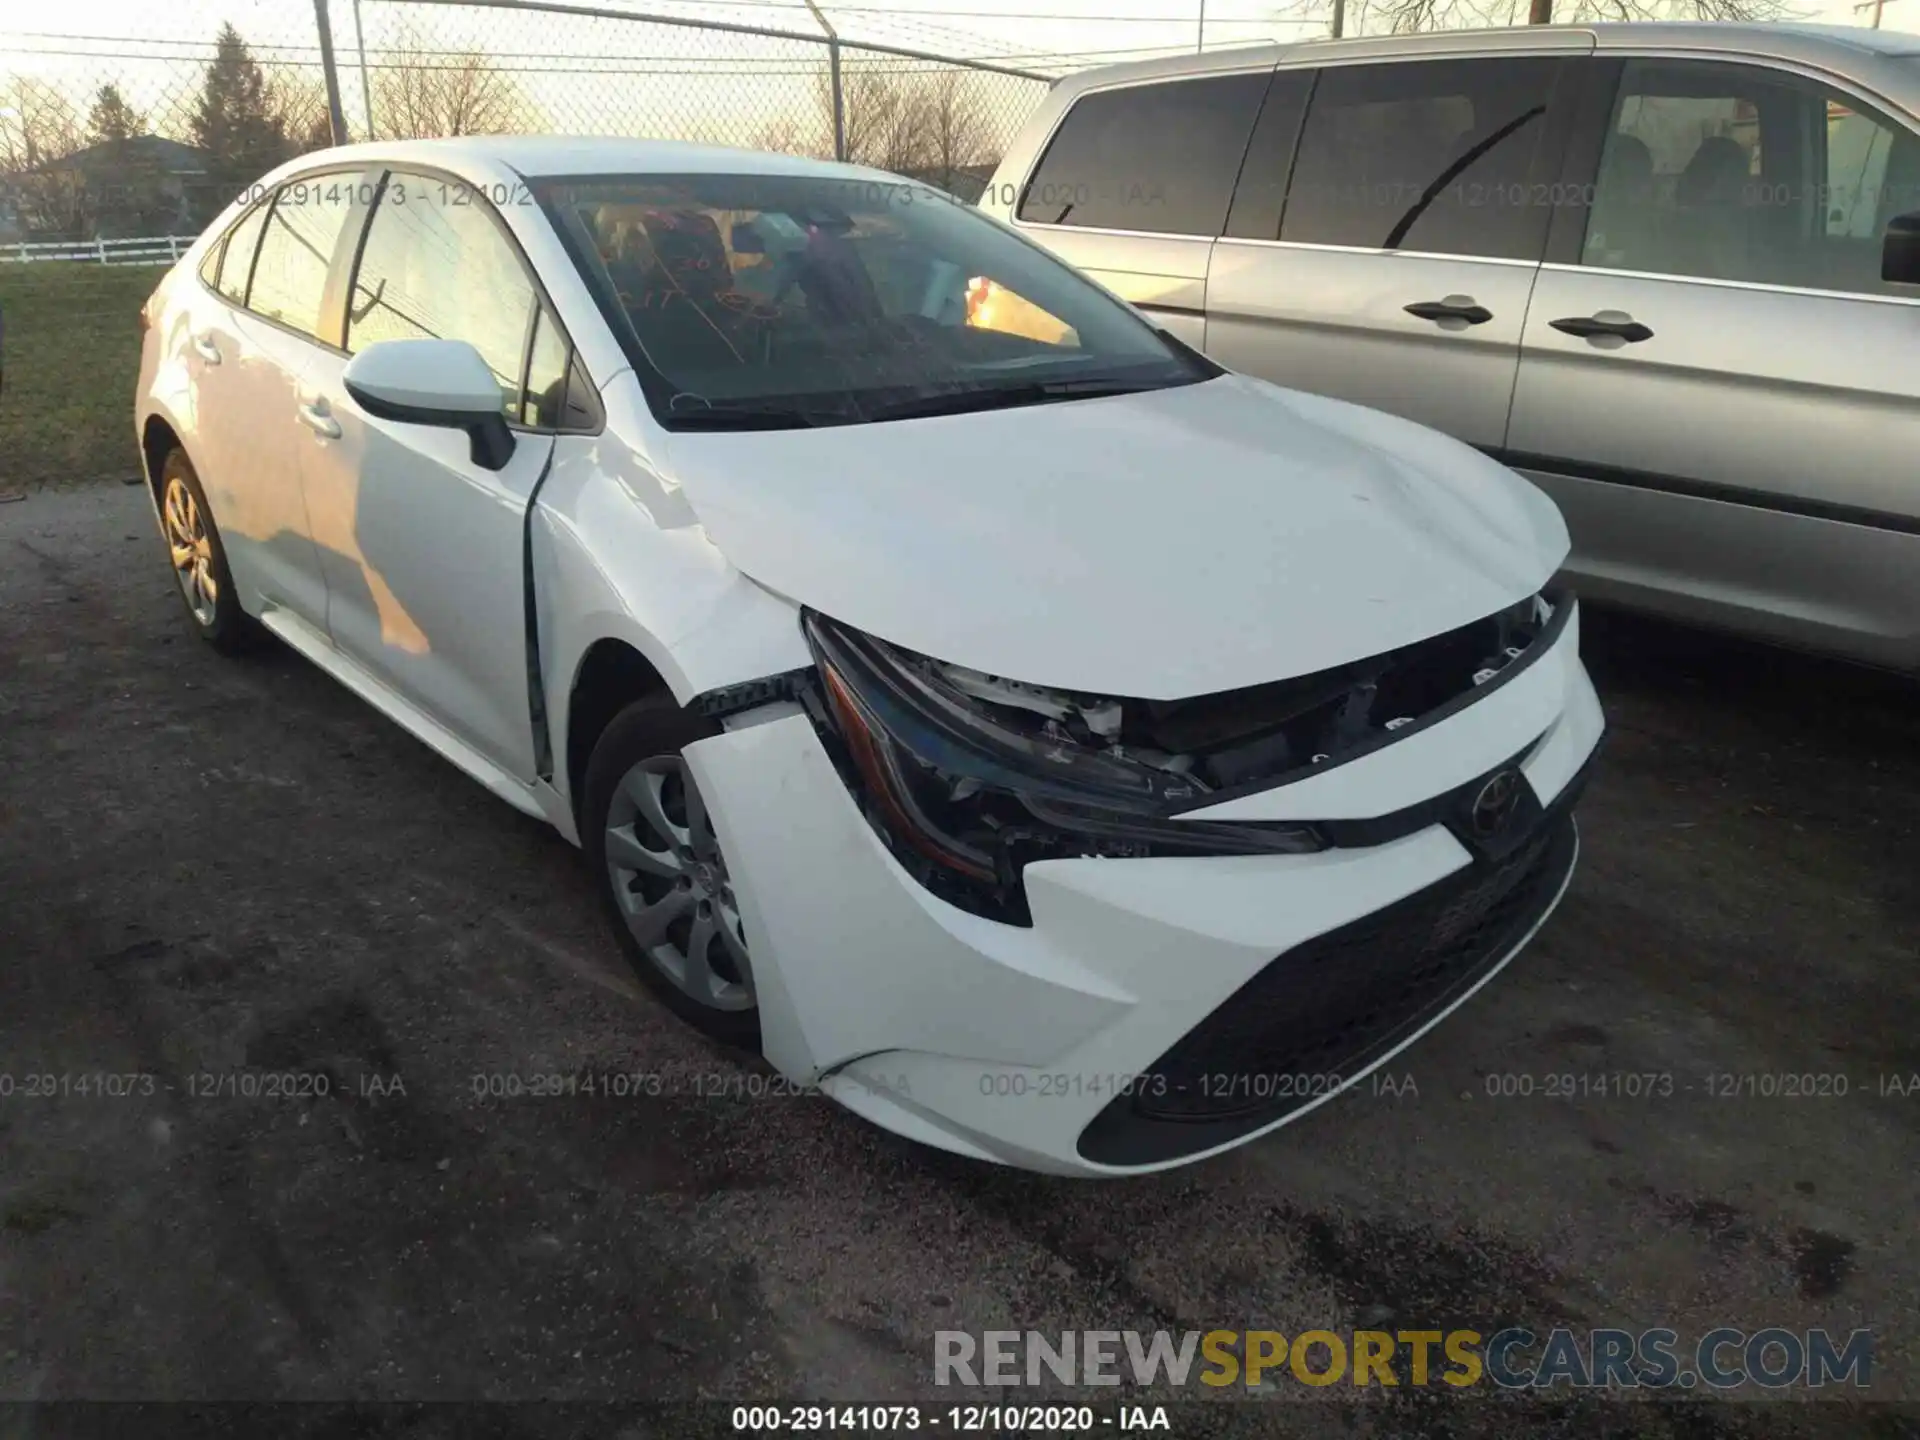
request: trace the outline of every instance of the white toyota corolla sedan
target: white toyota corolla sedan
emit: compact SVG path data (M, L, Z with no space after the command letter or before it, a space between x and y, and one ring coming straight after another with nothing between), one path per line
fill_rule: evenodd
M1578 653L1578 608L1549 585L1569 546L1554 505L1500 464L1417 424L1225 372L1008 228L913 181L849 166L710 148L609 140L471 139L358 146L308 156L251 187L165 278L148 302L135 422L159 522L193 627L222 652L274 634L504 799L576 841L636 972L682 1017L895 1132L966 1155L1078 1176L1158 1170L1245 1142L1339 1094L1449 1013L1515 956L1557 905L1576 862L1573 804L1604 722Z

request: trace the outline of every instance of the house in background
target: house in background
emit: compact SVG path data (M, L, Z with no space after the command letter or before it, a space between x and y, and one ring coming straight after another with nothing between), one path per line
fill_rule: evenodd
M208 153L200 147L152 134L88 146L51 166L79 175L94 203L95 234L105 238L198 232L208 214L218 210L228 196L215 203L210 193Z
M198 146L150 134L93 144L30 170L0 175L0 241L112 239L197 232L228 197L213 195L207 153Z

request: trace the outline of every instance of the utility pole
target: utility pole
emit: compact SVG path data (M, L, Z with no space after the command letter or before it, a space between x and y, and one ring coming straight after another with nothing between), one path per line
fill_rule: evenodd
M1198 30L1196 49L1196 53L1204 52L1205 0L1199 0L1199 7Z
M326 0L313 0L329 118L332 145L343 145L349 141L343 114Z
M840 46L836 31L815 0L806 0L808 8L827 37L835 155L837 161L847 160Z
M1882 18L1884 7L1891 0L1865 0L1865 3L1857 4L1853 7L1856 13L1861 11L1872 10L1872 17L1871 28L1876 29L1881 28Z
M1333 0L1330 33L1330 38L1342 38L1344 31L1345 0Z
M374 116L371 103L364 39L359 0L353 0L353 8L363 104L366 124L366 140L375 139Z

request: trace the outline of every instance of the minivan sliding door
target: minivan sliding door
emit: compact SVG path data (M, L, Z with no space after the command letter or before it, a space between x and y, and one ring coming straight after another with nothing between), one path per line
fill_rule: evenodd
M1902 667L1920 658L1920 481L1920 285L1882 275L1884 236L1900 217L1920 212L1920 127L1838 86L1773 65L1651 56L1593 62L1619 79L1589 112L1570 154L1585 162L1567 188L1592 194L1592 209L1561 214L1527 319L1506 455L1560 503L1574 541L1571 569L1585 592Z

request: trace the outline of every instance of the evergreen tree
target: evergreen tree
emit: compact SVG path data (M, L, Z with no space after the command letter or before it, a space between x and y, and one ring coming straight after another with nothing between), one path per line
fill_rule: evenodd
M279 113L262 70L237 30L226 22L217 37L215 58L208 65L202 92L190 121L192 139L208 153L209 178L220 192L221 204L288 157L290 152Z
M100 85L89 114L89 139L94 143L123 142L145 132L145 120L129 105L113 83Z
M168 195L166 183L155 157L134 141L147 133L145 119L127 103L115 84L107 83L99 87L88 116L89 139L94 147L86 167L85 183L91 192L99 233L110 236L145 235L165 230L176 219L177 201Z

